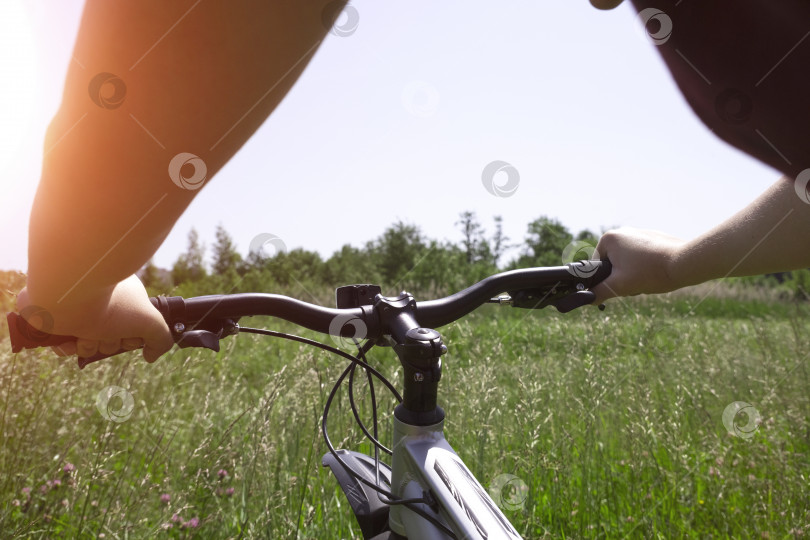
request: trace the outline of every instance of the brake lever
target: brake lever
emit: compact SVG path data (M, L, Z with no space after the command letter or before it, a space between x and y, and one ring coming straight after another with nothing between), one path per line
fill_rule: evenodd
M558 299L550 303L561 313L566 313L571 311L574 309L593 303L596 297L595 293L589 290L585 290L576 292Z
M560 288L556 286L549 289L525 289L509 293L511 306L528 309L542 309L548 306L553 306L561 313L567 313L575 309L592 303L596 298L596 294L589 290L577 290L572 287ZM599 305L600 310L604 309L603 305Z
M220 339L223 337L222 332L215 333L207 330L190 330L184 332L180 338L175 341L179 348L201 347L209 349L216 352L220 351Z

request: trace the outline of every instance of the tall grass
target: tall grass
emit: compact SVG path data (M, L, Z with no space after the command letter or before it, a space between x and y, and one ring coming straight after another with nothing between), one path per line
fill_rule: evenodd
M441 331L448 346L439 398L447 413L446 437L485 487L504 474L513 480L501 494L507 514L525 538L679 538L798 537L810 532L810 407L807 357L810 324L806 307L763 299L673 297L614 302L605 313L590 309L564 315L489 306ZM322 408L331 386L345 365L343 360L284 341L241 335L227 343L219 354L181 350L150 366L130 354L79 371L73 362L55 359L45 352L0 353L0 537L14 538L356 538L361 535L344 497L320 460L326 450L319 431ZM352 419L344 391L330 416L330 435L336 445L369 451ZM750 440L729 435L721 420L725 407L735 401L749 402L763 418ZM107 421L96 406L100 391L114 385L126 389L134 399L130 417ZM369 360L397 384L397 362L390 349L374 348ZM390 421L391 398L381 398L383 421ZM251 321L293 332L294 327L275 321ZM125 403L115 396L107 406L115 412ZM365 419L369 417L368 398L359 398ZM359 377L358 394L366 387Z

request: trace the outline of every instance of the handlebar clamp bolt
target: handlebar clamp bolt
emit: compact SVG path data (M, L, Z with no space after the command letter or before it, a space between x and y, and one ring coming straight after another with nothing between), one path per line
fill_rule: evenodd
M173 329L175 333L183 333L185 330L185 325L181 322L177 322L173 325Z
M424 374L420 372L416 372L414 375L414 381L417 382L423 382L424 380Z
M579 292L580 291L585 289L585 285L581 282L576 284L576 288Z

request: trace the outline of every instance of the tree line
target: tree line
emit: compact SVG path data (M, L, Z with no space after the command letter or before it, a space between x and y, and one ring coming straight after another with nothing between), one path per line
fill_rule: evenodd
M434 295L457 290L498 271L522 267L560 265L567 246L574 244L581 252L573 254L575 259L588 258L599 236L586 229L574 234L557 219L541 216L528 224L525 239L515 244L504 234L502 216L495 216L489 231L474 212L466 211L460 214L456 223L461 238L459 242L441 241L427 237L417 225L398 221L386 228L382 234L359 247L347 243L326 259L316 252L304 249L278 250L270 256L263 250L251 250L245 258L239 252L232 237L221 224L217 228L209 259L207 247L193 228L189 233L186 251L178 256L170 270L161 270L150 261L138 274L151 293L178 294L186 296L202 294L249 291L279 291L298 286L320 288L356 283L376 283L390 293L403 289ZM518 254L505 262L505 254L515 249Z

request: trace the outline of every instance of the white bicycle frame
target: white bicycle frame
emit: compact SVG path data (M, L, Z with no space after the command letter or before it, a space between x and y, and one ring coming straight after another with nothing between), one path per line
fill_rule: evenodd
M425 491L430 491L438 504L438 513L422 502L418 506L451 529L459 540L518 540L522 538L445 439L443 433L443 421L429 426L411 426L394 417L394 443L392 463L392 492L400 498L421 498ZM409 539L430 540L446 540L451 538L426 519L401 504L390 507L389 524L392 531Z

